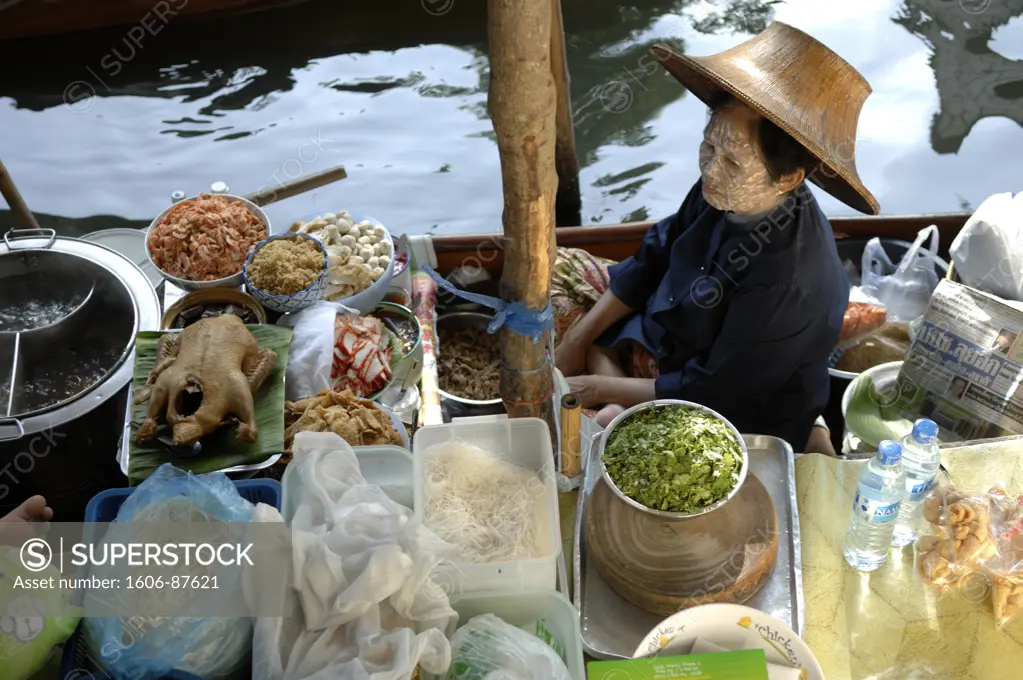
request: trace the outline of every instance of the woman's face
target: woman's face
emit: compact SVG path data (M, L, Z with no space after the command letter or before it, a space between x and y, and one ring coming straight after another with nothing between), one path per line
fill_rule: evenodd
M756 136L760 115L737 101L718 108L712 115L705 131L699 154L699 165L703 182L703 197L715 208L743 215L754 215L769 211L780 203L785 194L771 178L760 154Z

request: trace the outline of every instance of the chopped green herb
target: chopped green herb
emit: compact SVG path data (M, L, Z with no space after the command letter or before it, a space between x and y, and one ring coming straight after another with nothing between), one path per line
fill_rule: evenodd
M734 433L723 421L697 409L680 405L665 405L636 413L617 426L610 435L603 460L611 479L623 494L649 508L670 512L691 513L711 505L727 496L737 484L743 456L741 447Z

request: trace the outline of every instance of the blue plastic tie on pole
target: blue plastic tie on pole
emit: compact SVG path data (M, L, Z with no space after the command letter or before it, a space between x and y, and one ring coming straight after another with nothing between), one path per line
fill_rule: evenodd
M549 301L541 311L520 302L510 303L495 297L460 290L427 266L423 264L422 268L443 289L463 299L494 309L496 313L488 328L488 333L496 333L501 327L506 325L515 333L530 337L534 343L539 342L544 332L554 330L554 320L553 309Z

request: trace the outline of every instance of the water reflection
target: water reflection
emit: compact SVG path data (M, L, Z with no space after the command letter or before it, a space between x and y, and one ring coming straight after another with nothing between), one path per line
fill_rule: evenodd
M25 66L0 72L0 128L6 132L0 152L31 207L66 233L84 233L104 225L144 224L167 204L171 190L197 192L222 179L241 194L343 163L351 176L345 181L269 207L270 220L283 225L300 216L344 208L375 217L399 232L485 232L499 228L501 209L500 167L486 108L487 78L485 2L457 2L443 17L426 14L418 4L375 3L353 9L334 0L314 0L297 6L215 22L171 23L131 53L125 45L126 28L31 42L0 43L0 60ZM975 204L1023 172L1021 66L987 47L994 30L1023 12L1023 0L993 3L980 15L968 15L969 0L880 0L820 6L813 0L634 0L624 5L606 0L563 0L577 146L582 168L584 223L656 218L674 210L697 174L695 154L706 110L655 64L648 47L665 39L691 54L711 54L758 32L773 16L814 34L860 69L875 87L861 120L860 172L888 213L957 210L963 201ZM989 163L992 153L1014 150L997 176ZM849 214L850 209L822 194L822 203L829 214ZM936 89L920 72L935 73ZM11 221L0 209L0 229ZM924 139L933 114L932 140Z
M1009 59L993 51L990 46L995 31L1023 13L1023 0L962 0L955 2L944 0L906 0L894 21L925 41L932 51L931 64L934 69L940 101L940 110L935 114L931 127L931 146L938 154L957 153L971 130L983 118L1003 116L1023 125L1023 62Z

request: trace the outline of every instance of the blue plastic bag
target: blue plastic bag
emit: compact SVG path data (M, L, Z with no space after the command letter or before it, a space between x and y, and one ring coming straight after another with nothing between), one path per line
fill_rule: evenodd
M174 669L192 673L207 680L232 677L245 668L251 657L252 619L202 618L182 616L178 618L86 618L83 624L84 640L92 657L117 680L158 680ZM172 507L166 503L179 498L189 499L188 506L213 520L233 523L248 522L251 518L253 506L239 495L233 483L222 473L194 475L166 464L158 469L129 496L118 513L116 523L152 518L153 511ZM196 596L204 598L207 611L210 598L236 599L244 597L240 579L223 579L216 590L196 591Z

